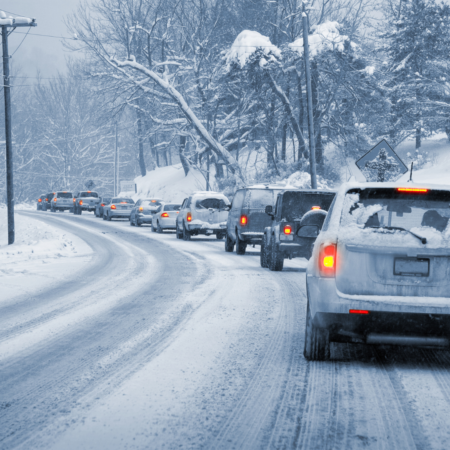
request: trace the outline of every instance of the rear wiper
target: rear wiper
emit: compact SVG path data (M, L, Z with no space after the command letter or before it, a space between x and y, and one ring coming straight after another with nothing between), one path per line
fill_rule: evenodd
M390 230L395 230L404 231L409 233L418 239L423 243L421 244L425 244L427 243L427 239L416 234L402 227L384 226L367 226L369 227L364 227L367 228L383 229Z

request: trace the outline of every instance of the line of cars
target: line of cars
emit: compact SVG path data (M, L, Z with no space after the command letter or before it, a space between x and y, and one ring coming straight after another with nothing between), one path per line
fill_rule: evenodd
M79 195L73 199L72 211L92 210L94 204L95 214L107 220L117 217L127 217L132 226L151 225L152 231L175 230L177 239L190 240L193 236L204 235L225 239L224 251L244 255L248 245L261 245L260 265L273 271L282 271L285 259L303 257L309 260L306 270L306 286L307 302L304 356L309 360L326 360L330 358L330 346L332 342L382 345L386 344L446 348L450 348L450 187L409 183L407 187L391 183L346 183L336 192L320 190L290 189L275 185L256 185L237 190L232 203L222 193L196 192L179 204L164 202L160 199L143 199L135 202L131 199L90 197ZM38 208L55 210L69 208L66 192L62 191L38 200Z

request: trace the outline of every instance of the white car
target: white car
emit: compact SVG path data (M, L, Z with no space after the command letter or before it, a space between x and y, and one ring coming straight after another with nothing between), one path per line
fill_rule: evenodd
M178 216L181 204L175 204L171 203L169 204L161 204L158 209L153 215L152 223L151 227L152 231L157 231L155 232L161 233L165 230L176 230L176 220Z
M385 344L449 348L450 322L450 187L408 183L400 185L392 183L347 183L341 187L331 206L315 245L306 271L306 283L308 299L304 356L310 360L324 360L330 358L330 342L348 342L368 344Z
M114 218L125 218L129 219L130 213L134 206L134 200L130 198L112 198L111 203L107 204L103 207L103 220L111 221Z

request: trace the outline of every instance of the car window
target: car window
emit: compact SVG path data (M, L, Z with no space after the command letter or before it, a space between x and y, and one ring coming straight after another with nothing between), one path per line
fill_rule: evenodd
M141 200L138 200L135 204L135 206L139 206L143 203L145 203Z
M91 192L87 191L89 192L81 192L80 197L81 198L90 198L90 197L94 198L98 198L98 194L95 192Z
M112 203L114 204L121 203L125 203L134 204L134 200L127 198L113 198Z
M323 192L317 193L313 192L290 191L283 193L281 207L282 208L281 215L281 219L284 219L288 221L292 221L295 219L299 219L307 212L313 209L313 207L318 207L323 210L328 211L335 195L334 193L328 192Z
M70 192L61 192L57 193L57 198L73 198L72 193Z
M205 209L221 209L225 208L228 204L223 200L225 199L211 198L208 198L204 199L200 199L196 201L195 208L200 210Z
M232 204L232 209L235 210L240 210L242 207L244 200L246 191L243 189L239 190L238 190L235 195Z
M274 209L274 213L275 217L279 218L279 217L281 210L281 206L280 208L282 196L280 195L278 195L276 201L275 207Z
M192 197L189 197L187 200L187 202L185 206L185 208L189 208L191 207Z
M164 205L164 211L178 211L180 209L180 205L178 204L166 204L168 205Z

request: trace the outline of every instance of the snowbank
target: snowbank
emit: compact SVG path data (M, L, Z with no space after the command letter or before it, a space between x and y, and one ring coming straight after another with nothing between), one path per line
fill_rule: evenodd
M325 51L332 50L330 51L336 50L340 52L344 51L345 42L349 40L348 36L344 35L341 35L339 30L340 26L339 22L328 21L319 25L318 25L313 28L313 34L308 36L308 40L310 48L310 57L313 58ZM297 52L300 56L303 56L303 38L299 38L292 43L287 45L293 50Z
M310 173L297 171L288 178L281 183L285 183L285 188L288 189L296 188L297 189L311 189L311 177ZM329 181L318 175L317 178L317 189L332 190L333 188Z
M263 58L260 62L260 66L264 66L268 61L281 57L281 51L274 45L273 45L268 37L262 35L255 31L243 30L236 38L230 49L228 51L225 56L228 70L233 62L239 64L242 69L244 67L248 59L258 48L262 49L263 53L267 56L267 60Z
M195 191L206 191L206 182L204 177L196 168L191 168L187 177L185 175L181 163L176 165L159 168L153 171L149 171L145 177L140 176L135 179L137 187L137 193L128 193L134 200L153 197L160 198L167 202L181 203L187 197ZM122 195L127 193L120 193Z

